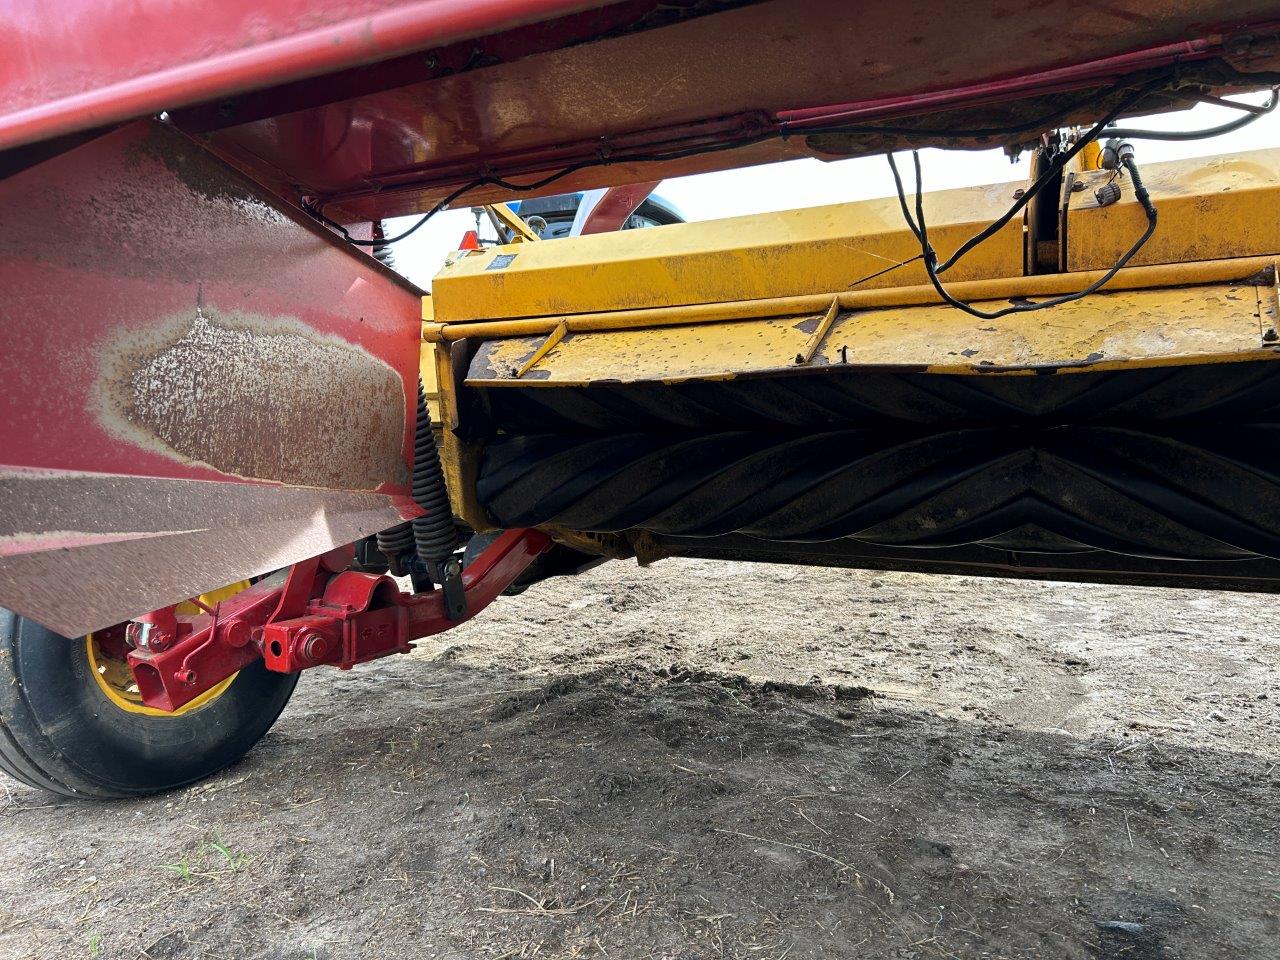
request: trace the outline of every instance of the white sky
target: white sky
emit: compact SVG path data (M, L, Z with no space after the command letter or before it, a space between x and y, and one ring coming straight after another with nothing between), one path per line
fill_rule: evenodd
M664 180L656 192L676 205L690 222L894 195L893 181L883 155L831 162L807 159ZM1024 179L1028 170L1026 154L1016 166L1000 151L945 151L929 149L921 152L925 190L936 190ZM409 279L427 289L447 254L455 249L464 232L476 224L469 207L443 212L395 248L396 265ZM1185 142L1136 141L1138 161L1147 163L1280 146L1280 113L1279 109L1236 132L1215 139ZM1237 111L1203 104L1189 111L1124 121L1123 126L1170 130L1191 130L1219 125L1240 116ZM413 225L417 216L392 220L387 226L392 235ZM1263 103L1264 94L1241 98Z

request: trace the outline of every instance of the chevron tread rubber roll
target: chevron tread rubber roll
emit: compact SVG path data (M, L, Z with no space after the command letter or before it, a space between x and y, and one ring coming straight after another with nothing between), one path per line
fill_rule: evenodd
M1027 377L958 377L922 374L833 374L667 385L489 390L487 399L499 430L483 449L476 494L503 526L551 525L589 532L640 530L675 537L720 537L738 533L773 542L821 542L846 538L893 547L942 548L973 544L1039 552L1097 550L1186 561L1280 557L1280 364L1260 363Z
M582 387L497 388L484 390L495 427L507 433L718 431L737 429L763 430L792 427L814 429L832 426L1032 422L1044 418L1057 422L1140 422L1186 420L1205 422L1280 422L1280 367L1274 360L1243 363L1036 376L957 376L920 373L830 372L729 380Z

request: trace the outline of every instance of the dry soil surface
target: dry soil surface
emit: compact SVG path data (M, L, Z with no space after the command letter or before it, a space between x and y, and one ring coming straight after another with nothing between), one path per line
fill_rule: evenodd
M5 781L0 786L0 956L7 958L617 958L1106 958L1110 960L1274 960L1280 956L1280 650L1271 597L668 561L646 570L619 563L501 600L480 619L406 656L353 671L309 674L274 732L243 762L209 782L173 795L106 805L60 802Z

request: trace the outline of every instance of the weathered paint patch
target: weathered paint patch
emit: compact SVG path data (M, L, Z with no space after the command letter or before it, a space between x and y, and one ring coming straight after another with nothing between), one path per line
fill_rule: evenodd
M112 434L153 451L209 466L228 475L295 485L344 489L373 489L384 483L405 483L408 471L402 457L406 409L402 380L392 367L347 341L321 335L294 320L246 315L225 315L208 306L196 305L191 314L149 329L124 335L106 351L95 393L100 419Z

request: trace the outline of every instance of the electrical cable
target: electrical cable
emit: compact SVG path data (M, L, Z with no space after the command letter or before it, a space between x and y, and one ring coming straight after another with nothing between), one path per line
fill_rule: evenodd
M1015 304L994 312L981 311L955 298L942 284L939 276L952 267L973 248L999 231L1053 178L1058 175L1069 161L1103 132L1117 139L1193 140L1210 138L1237 130L1273 111L1280 102L1280 88L1273 87L1268 101L1264 105L1231 104L1244 112L1245 116L1225 124L1197 131L1171 132L1105 127L1123 111L1152 89L1149 83L1129 97L1074 142L1068 150L1059 152L1047 168L1002 216L961 245L945 262L938 263L936 253L928 242L927 225L924 218L922 176L918 150L913 152L916 180L915 217L908 207L904 185L892 153L886 154L893 175L903 218L921 246L922 256L930 282L945 302L981 319L996 319L1010 314L1048 308L1083 298L1097 291L1113 278L1147 242L1156 229L1157 212L1143 183L1131 150L1124 153L1119 162L1130 174L1135 194L1147 217L1147 227L1142 235L1101 278L1080 291L1032 303Z
M784 124L746 138L718 144L698 145L661 152L611 153L607 143L602 144L594 158L578 162L529 183L520 184L492 175L479 176L460 186L434 205L415 223L397 236L378 240L365 240L352 237L343 225L324 215L323 204L302 203L304 210L339 233L346 241L356 246L371 247L399 242L414 233L433 217L467 193L485 186L494 186L516 193L536 191L583 169L619 163L648 162L666 162L697 155L747 147L773 139L787 139L795 134L808 136L837 133L978 139L999 136L1009 136L1044 129L1078 109L1126 88L1123 80L1100 93L1093 92L1049 113L1010 127L942 130L922 128L850 124L806 127ZM1138 93L1125 99L1111 120L1122 110L1169 78L1164 74L1138 89Z
M901 208L909 228L921 244L926 272L932 285L944 302L975 317L986 320L996 319L1012 314L1050 308L1086 297L1103 287L1129 262L1154 234L1157 225L1158 213L1143 183L1136 163L1131 152L1124 153L1120 161L1129 173L1136 197L1147 217L1147 227L1139 238L1115 263L1103 276L1079 291L1031 303L1017 303L995 311L980 310L956 298L946 289L938 275L937 256L928 240L927 225L924 218L922 176L918 150L913 152L916 179L915 218L909 212L905 190L893 154L886 154L894 177Z
M1215 99L1211 102L1245 111L1244 116L1215 127L1194 131L1165 131L1131 128L1114 128L1104 131L1108 136L1123 139L1138 139L1180 142L1211 138L1233 132L1243 128L1275 110L1280 101L1280 88L1272 87L1269 100L1263 105L1240 104Z
M1046 169L1001 217L963 243L949 258L940 264L927 239L927 225L924 220L919 155L913 150L917 174L916 226L906 204L905 191L892 153L886 154L892 169L904 218L921 245L923 261L932 284L945 301L977 317L992 319L1014 313L1050 307L1085 297L1107 283L1137 252L1155 230L1156 212L1144 188L1139 196L1148 217L1147 231L1104 277L1082 291L1031 304L1018 304L993 313L979 311L952 297L938 278L977 246L998 232L1055 178L1085 146L1103 132L1119 138L1177 140L1207 138L1240 129L1274 109L1280 101L1280 88L1273 87L1269 101L1260 107L1237 105L1248 114L1237 120L1201 131L1167 132L1105 127L1170 78L1163 74L1148 81L1124 98L1069 148L1056 154ZM353 238L344 226L324 215L320 206L304 203L304 210L340 233L351 244L364 247L382 247L407 238L466 193L484 186L496 186L514 193L537 191L580 170L615 163L668 161L696 155L746 147L775 138L785 139L797 133L808 136L835 133L911 136L943 136L956 139L1008 136L1042 129L1079 108L1125 88L1121 81L1100 95L1096 93L1025 123L1002 128L933 130L926 128L879 126L856 124L804 127L784 125L747 138L719 144L698 145L662 152L612 154L604 143L593 159L580 161L523 185L492 175L479 176L455 189L434 205L417 222L395 237L367 240ZM1130 156L1125 168L1130 168L1138 191L1137 167Z
M1086 133L1076 139L1070 148L1057 154L1041 174L1003 215L963 243L947 260L938 266L937 273L942 275L971 250L999 231L1037 195L1050 182L1059 175L1066 165L1090 142L1096 139L1105 127L1159 84L1159 79L1149 82L1121 101Z

